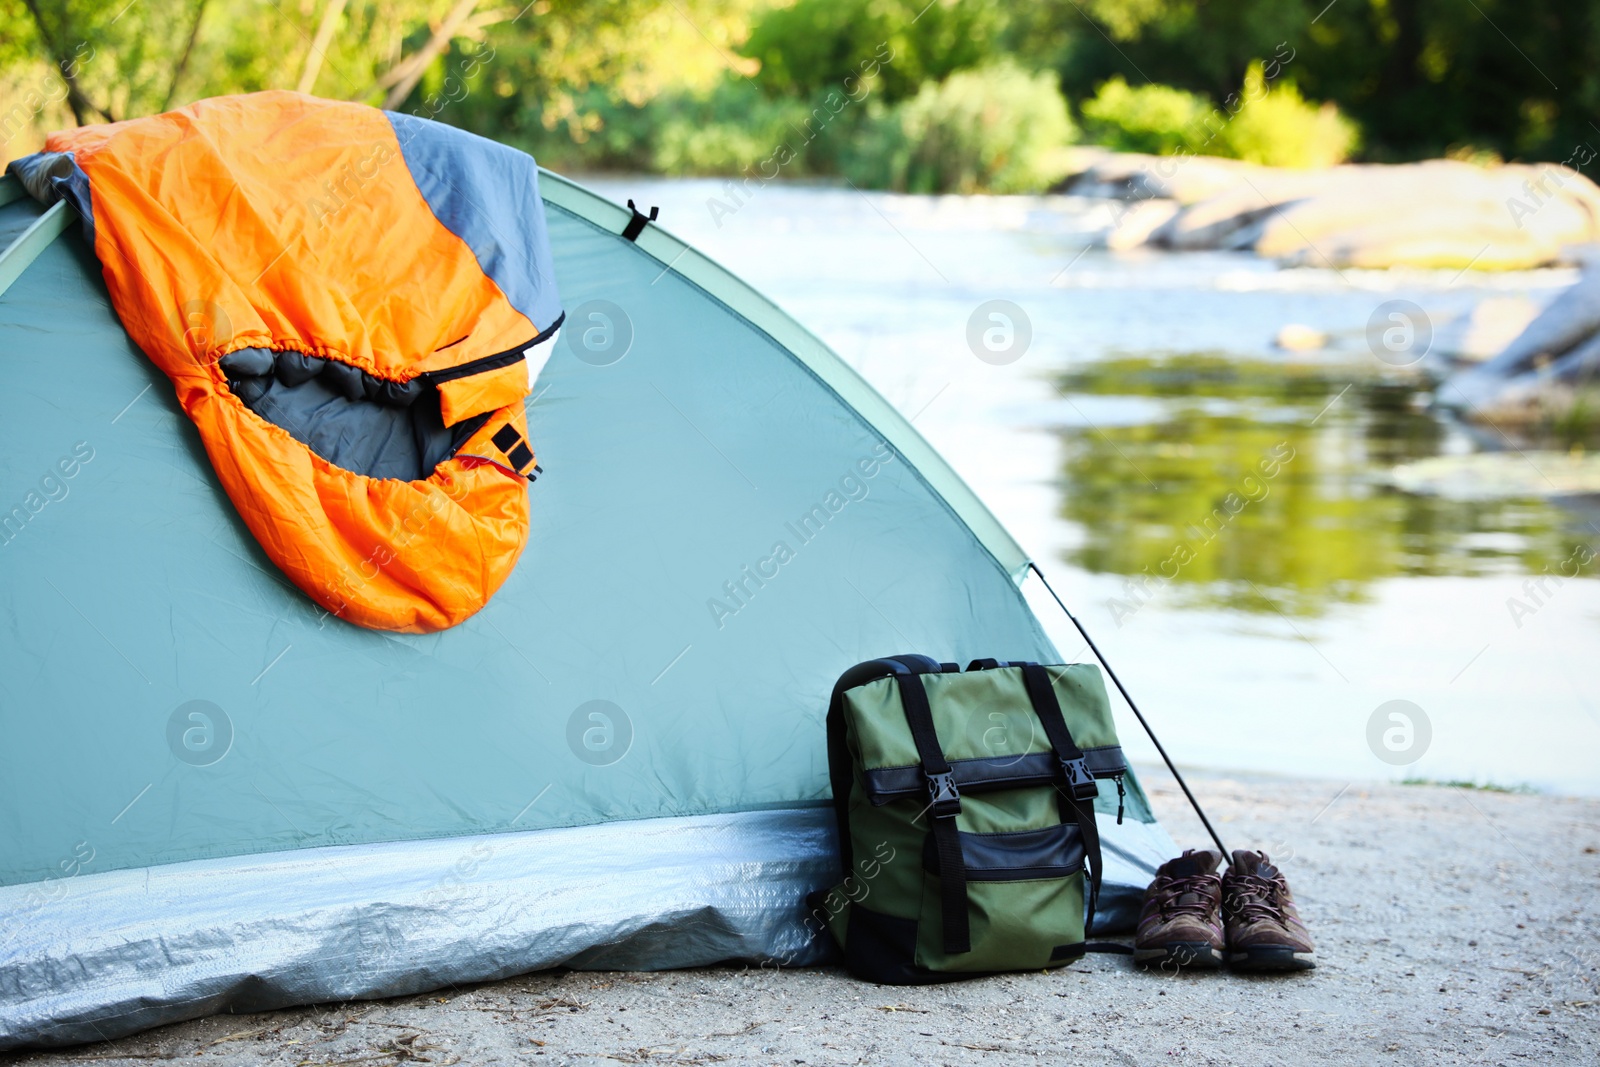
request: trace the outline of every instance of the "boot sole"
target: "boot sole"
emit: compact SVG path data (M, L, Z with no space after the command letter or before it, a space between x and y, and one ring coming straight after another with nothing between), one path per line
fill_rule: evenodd
M1136 949L1134 953L1134 963L1149 967L1172 965L1177 968L1214 969L1223 964L1223 953L1213 946L1205 943L1188 943L1180 942L1154 948Z
M1315 968L1315 963L1310 952L1298 952L1287 946L1262 946L1241 951L1229 952L1227 956L1228 965L1235 970L1261 972L1282 972L1310 970Z

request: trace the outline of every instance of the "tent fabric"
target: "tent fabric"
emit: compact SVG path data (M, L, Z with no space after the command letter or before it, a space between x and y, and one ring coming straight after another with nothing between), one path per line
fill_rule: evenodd
M655 966L785 958L801 893L835 879L833 841L808 835L830 819L823 721L833 680L849 665L893 652L1060 661L1018 587L1027 556L907 422L810 334L758 294L656 225L626 242L627 210L541 172L553 265L570 318L524 405L544 474L535 485L527 555L485 609L446 631L407 635L360 628L312 605L278 573L235 511L223 505L199 435L112 313L96 262L76 229L55 240L0 297L0 355L10 388L0 392L0 731L0 1046L88 1040L221 1009L393 993L553 964ZM1130 911L1170 844L1131 777L1126 822L1116 826L1114 795L1096 803L1111 863L1104 906ZM550 882L495 875L476 909L419 907L414 896L478 844L506 857L560 855ZM618 882L586 858L630 851L630 893L592 901L593 915L574 924L547 912L547 893ZM349 873L371 858L373 875L340 891L298 873L328 865ZM491 928L516 916L522 949L499 952ZM38 208L24 200L0 207L0 232ZM712 856L693 880L674 879L686 855ZM292 945L262 936L271 925L307 934ZM160 951L166 936L186 946L182 969ZM241 907L198 908L208 892Z
M0 887L0 909L17 917L0 982L0 1048L97 1040L208 1012L266 1010L287 1005L413 993L561 965L593 969L665 969L739 957L768 966L809 964L824 959L805 924L802 895L832 877L837 869L830 815L821 808L615 823L584 828L293 851L83 876L57 897Z
M184 412L195 422L223 487L272 561L322 607L359 626L423 633L454 625L481 608L515 566L527 537L527 482L534 456L525 444L514 459L494 442L507 425L518 443L528 437L521 404L529 386L523 351L552 335L561 320L533 159L487 140L366 107L282 91L206 100L167 114L52 134L45 154L16 168L31 186L47 170L52 193L73 193L86 179L94 222L93 244L117 313L134 341L172 381ZM310 355L337 397L312 390L316 418L307 418L304 391L283 424L260 417L285 408L269 400L275 377L230 380L220 358L245 347ZM426 385L421 397L400 392L416 422L374 437L370 405L390 400L383 386ZM451 433L446 459L425 468L431 450L414 446L436 406ZM357 451L379 453L354 471L339 462ZM481 372L495 386L472 388L467 378ZM395 122L402 122L410 146L401 146ZM519 208L496 218L514 197ZM403 525L416 536L391 537Z
M27 921L4 935L9 962L0 983L0 1049L101 1040L208 1013L264 1011L285 1006L397 995L497 979L559 965L588 970L656 970L734 960L765 968L815 965L836 959L830 941L812 936L822 919L804 909L803 897L839 878L834 816L815 807L604 824L593 827L304 850L76 876L69 892L51 893L32 886L0 887L0 911ZM1158 825L1100 819L1108 891L1095 915L1098 931L1132 929L1146 884L1172 847Z
M45 207L31 199L22 199L0 211L0 248L7 248L23 234L44 213Z

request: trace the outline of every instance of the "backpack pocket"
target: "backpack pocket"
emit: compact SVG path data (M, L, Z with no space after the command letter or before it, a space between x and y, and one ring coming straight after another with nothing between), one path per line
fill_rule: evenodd
M1060 824L1034 829L993 833L959 833L966 872L970 951L950 956L943 949L941 895L937 851L930 833L923 855L924 878L916 950L916 964L937 971L981 972L1042 968L1067 964L1082 954L1084 938L1084 846L1079 828L1073 824Z

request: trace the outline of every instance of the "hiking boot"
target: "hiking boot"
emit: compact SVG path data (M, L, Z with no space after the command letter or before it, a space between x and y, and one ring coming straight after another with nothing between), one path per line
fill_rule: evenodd
M1282 874L1263 853L1236 849L1230 866L1222 879L1222 907L1225 924L1227 959L1230 966L1238 970L1267 971L1307 970L1314 967L1312 940L1296 909L1291 892Z
M1224 857L1217 850L1190 850L1162 865L1147 890L1137 930L1134 961L1145 966L1215 968L1223 962L1224 934L1221 918L1222 882L1216 872Z

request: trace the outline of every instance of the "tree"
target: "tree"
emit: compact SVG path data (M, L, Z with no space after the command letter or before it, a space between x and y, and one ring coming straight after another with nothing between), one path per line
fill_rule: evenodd
M1266 58L1284 41L1296 54L1286 72L1308 98L1333 101L1363 126L1371 159L1412 159L1442 154L1452 147L1471 146L1526 159L1566 160L1583 143L1600 145L1600 135L1588 122L1600 106L1600 0L1343 0L1331 5L1324 0L1046 0L1050 26L1067 37L1058 64L1068 96L1091 95L1101 82L1119 73L1133 86L1155 81L1223 98L1253 60Z
M300 3L253 0L149 0L108 4L94 0L0 0L0 76L24 87L49 85L34 96L61 101L79 125L155 113L206 96L283 87L397 108L435 98L450 79L449 103L463 100L467 81L489 95L471 114L486 121L529 107L557 114L572 110L573 93L597 82L649 92L686 60L714 73L731 66L747 74L755 68L731 51L742 40L751 1L676 0L668 6L637 0L508 0L306 0ZM35 125L59 121L44 108L12 108Z

